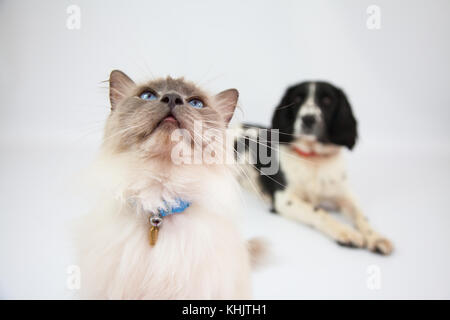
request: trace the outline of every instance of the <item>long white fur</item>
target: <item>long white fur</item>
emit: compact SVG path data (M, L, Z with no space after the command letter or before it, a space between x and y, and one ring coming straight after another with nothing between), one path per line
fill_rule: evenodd
M156 159L139 160L133 153L115 157L108 154L100 156L92 171L103 191L95 210L81 221L77 234L81 272L81 294L82 298L107 299L242 299L251 297L250 270L250 259L246 244L240 233L236 223L238 214L239 198L236 192L236 184L226 166L213 166L193 165L188 167L169 164ZM155 247L150 247L148 239L149 225L147 216L142 209L150 210L160 206L162 198L167 199L178 197L191 201L192 205L184 212L165 217Z

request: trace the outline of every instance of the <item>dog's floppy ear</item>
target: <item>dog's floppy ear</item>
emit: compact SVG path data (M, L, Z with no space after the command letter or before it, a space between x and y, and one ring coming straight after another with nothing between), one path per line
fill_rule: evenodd
M292 134L294 130L295 116L294 108L295 100L295 96L294 92L297 87L297 85L288 88L285 93L282 99L276 108L273 115L271 125L271 129L279 129L280 132L279 137L280 142L289 142L293 140Z
M338 93L338 104L335 110L332 118L330 127L329 132L329 138L332 143L345 146L351 150L354 146L356 142L357 136L357 122L353 114L352 109L344 93L341 89L337 89Z

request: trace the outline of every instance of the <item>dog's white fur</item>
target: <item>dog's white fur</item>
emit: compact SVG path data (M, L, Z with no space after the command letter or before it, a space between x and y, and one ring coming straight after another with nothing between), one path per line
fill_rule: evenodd
M103 184L103 193L95 210L80 223L78 243L82 281L81 290L82 298L109 299L242 299L251 297L250 272L250 259L247 246L235 224L239 199L235 192L236 184L226 166L210 166L192 165L189 169L156 160L138 160L131 154L121 156L109 154L101 157L92 171ZM165 217L155 246L151 247L148 240L149 224L143 209L147 210L156 209L161 203L161 199L173 199L179 197L191 201L192 205L184 212Z
M383 254L390 254L393 249L392 243L373 229L366 218L351 191L348 182L345 163L342 152L342 147L337 145L320 143L311 137L306 136L295 140L290 145L279 145L279 157L286 181L283 189L275 192L273 205L281 216L306 224L315 228L339 243L343 245L358 247L365 247L373 251L377 251ZM258 182L259 173L251 163L255 163L248 151L243 155L247 160L241 165L242 173L239 177L240 185L253 192L257 192L265 202L270 203L270 198L262 190ZM334 217L329 211L340 211L355 224L355 229ZM241 136L244 131L246 136L253 137L248 132L256 129L249 129L245 130L241 127L236 127L236 136ZM315 153L312 157L301 157L294 151L294 147L305 153Z
M366 247L370 250L388 254L392 253L393 247L390 241L374 231L368 222L351 191L348 183L346 169L341 147L333 145L326 145L315 142L305 143L305 139L299 140L288 146L280 146L280 161L283 165L283 169L286 173L287 188L275 193L275 205L281 215L306 224L312 226L343 245L359 247ZM328 212L330 209L340 211L354 223L355 229L335 218ZM292 146L296 147L305 152L315 152L318 156L302 158L294 152Z

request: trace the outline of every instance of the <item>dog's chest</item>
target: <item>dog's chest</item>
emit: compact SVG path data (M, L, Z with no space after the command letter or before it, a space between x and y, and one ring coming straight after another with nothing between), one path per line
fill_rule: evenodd
M340 155L334 156L327 158L321 159L310 157L302 157L293 152L289 148L285 147L280 150L280 163L287 182L287 187L307 201L317 204L325 200L332 200L341 193L346 185L346 175L343 160Z

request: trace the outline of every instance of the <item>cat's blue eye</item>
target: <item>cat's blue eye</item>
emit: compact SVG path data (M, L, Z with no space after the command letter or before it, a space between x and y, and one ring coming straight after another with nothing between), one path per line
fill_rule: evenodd
M189 104L195 108L199 108L199 109L204 107L204 103L201 100L197 99L193 99L189 101Z
M141 99L149 101L152 101L157 99L156 95L152 92L150 91L146 91L142 93L141 92L140 97Z

